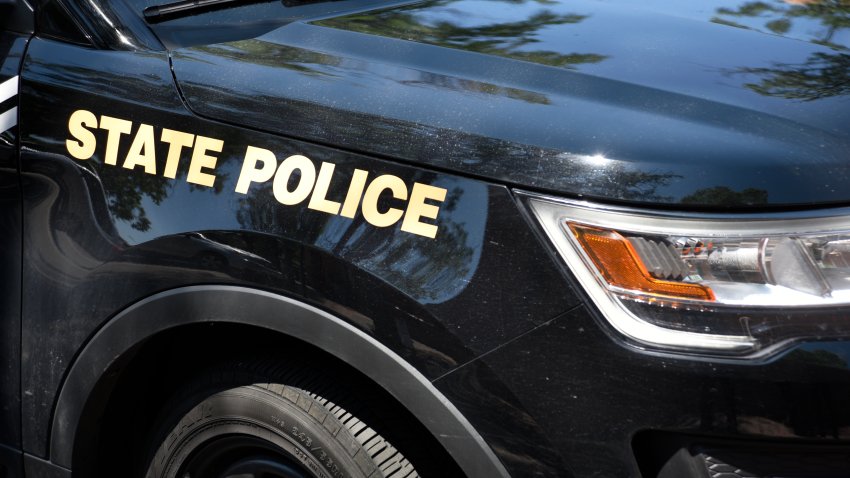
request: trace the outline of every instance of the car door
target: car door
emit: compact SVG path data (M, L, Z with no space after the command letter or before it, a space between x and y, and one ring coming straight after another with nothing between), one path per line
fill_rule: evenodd
M21 264L21 193L18 172L18 89L21 60L32 32L32 11L26 2L20 0L0 2L0 283L2 287L0 294L0 405L0 476L14 476L19 471L21 430L20 423L20 308Z

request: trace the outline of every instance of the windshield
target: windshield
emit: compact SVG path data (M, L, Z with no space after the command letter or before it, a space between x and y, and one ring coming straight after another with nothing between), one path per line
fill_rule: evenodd
M291 22L307 19L316 19L358 12L376 8L411 3L410 1L360 0L248 0L228 2L220 5L209 5L186 11L178 15L168 15L153 21L148 21L148 25L168 50L189 46L227 42L247 38L255 37ZM142 17L145 10L180 3L167 0L119 0Z

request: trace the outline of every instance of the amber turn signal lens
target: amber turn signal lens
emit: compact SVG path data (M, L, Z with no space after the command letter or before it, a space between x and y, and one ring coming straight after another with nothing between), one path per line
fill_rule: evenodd
M715 301L715 296L711 289L703 285L656 279L649 272L629 241L618 232L571 223L567 224L588 256L609 285L620 288L669 298L692 299L704 301Z

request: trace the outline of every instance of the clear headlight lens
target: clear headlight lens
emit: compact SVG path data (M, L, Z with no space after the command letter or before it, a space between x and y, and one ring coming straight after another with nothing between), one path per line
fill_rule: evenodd
M526 203L585 290L616 330L644 346L712 355L761 357L797 340L850 337L850 210L834 210L816 215L809 213L762 215L701 215L604 207L586 203L522 194Z

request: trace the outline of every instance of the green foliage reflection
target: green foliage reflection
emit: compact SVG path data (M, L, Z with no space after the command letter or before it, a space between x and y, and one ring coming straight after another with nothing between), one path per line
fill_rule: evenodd
M768 68L739 68L737 72L757 75L763 78L760 82L748 83L746 86L759 94L808 101L831 97L841 96L850 94L850 55L844 54L830 54L818 52L813 54L802 64L776 64Z
M820 1L777 1L770 3L762 1L755 1L747 2L736 8L718 8L716 17L711 21L743 28L750 28L731 19L760 18L765 20L764 27L769 32L782 35L788 33L793 26L794 21L806 19L818 22L824 29L820 34L811 39L812 42L840 50L847 50L848 46L832 42L836 34L843 29L850 28L850 0L822 0Z
M540 42L538 35L543 28L556 25L576 24L586 19L587 15L571 13L562 14L543 9L529 16L512 21L477 25L462 25L467 18L462 15L452 13L452 9L442 8L436 16L434 9L446 7L459 0L441 0L422 3L408 8L363 13L318 21L318 25L382 36L397 38L446 47L505 57L552 66L570 68L580 64L597 63L605 59L605 55L577 52L566 54L549 50L536 50L528 47ZM527 3L527 0L511 0L506 3L519 4ZM546 0L536 0L538 4L547 5L552 2ZM424 15L425 10L434 15Z
M819 52L813 53L800 63L775 63L768 67L744 67L736 69L732 73L759 76L760 81L746 83L747 87L761 95L808 101L850 94L850 56L846 53L849 47L836 39L838 33L850 27L850 0L811 0L777 1L773 2L757 1L746 2L736 8L717 8L717 16L711 21L743 28L752 28L731 19L742 21L760 19L764 21L764 28L771 33L785 35L792 31L796 22L806 20L810 23L803 26L819 25L820 29L806 28L807 32L816 30L816 34L806 34L806 40L834 49L835 53Z

